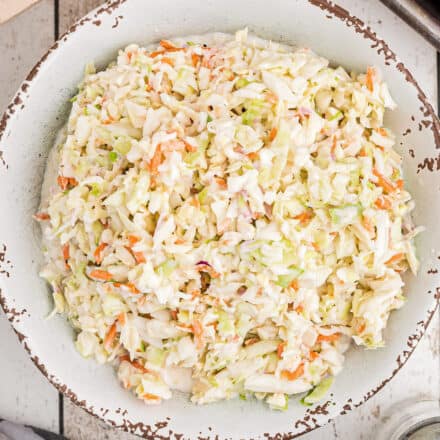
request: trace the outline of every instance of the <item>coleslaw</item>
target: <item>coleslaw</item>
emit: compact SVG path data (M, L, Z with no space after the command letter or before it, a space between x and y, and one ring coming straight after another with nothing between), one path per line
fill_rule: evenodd
M364 74L350 74L307 49L298 49L253 37L243 29L234 35L216 34L161 41L158 46L145 48L132 44L120 51L117 60L99 73L90 64L73 102L69 118L50 157L40 210L34 217L42 223L45 264L41 274L53 288L54 312L64 314L77 331L76 348L84 357L115 365L120 382L148 405L172 398L173 389L191 393L191 401L200 404L238 397L245 399L254 396L276 409L286 409L291 394L307 393L301 401L308 406L320 401L343 366L345 353L351 342L369 348L380 348L390 312L404 305L402 273L409 269L416 274L418 265L412 240L421 229L413 227L409 214L415 205L403 184L400 155L394 150L395 135L383 125L384 111L396 107L377 69L370 66Z

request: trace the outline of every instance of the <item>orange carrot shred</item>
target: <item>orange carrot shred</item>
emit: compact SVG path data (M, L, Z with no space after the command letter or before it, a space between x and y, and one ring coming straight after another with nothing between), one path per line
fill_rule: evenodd
M63 259L65 263L65 266L68 270L70 267L68 261L70 257L70 250L69 243L66 243L63 247L62 249Z
M364 321L363 323L362 323L358 326L357 331L359 333L363 333L366 327L366 325Z
M368 67L367 69L366 78L366 85L368 89L372 92L374 88L373 80L375 72L373 68L372 67Z
M136 243L140 241L140 238L134 235L128 235L127 238L129 242L130 246L134 246Z
M90 277L99 280L104 281L108 281L112 279L112 274L106 271L102 270L95 269L90 272Z
M304 366L302 362L294 372L287 370L282 370L281 375L282 378L287 380L291 381L295 380L300 377L304 374Z
M40 221L50 220L50 215L48 213L44 213L44 212L42 213L36 213L34 216L34 218Z
M158 173L158 168L162 162L162 151L160 143L156 148L155 152L149 164L150 173L154 175Z
M293 217L294 219L299 220L301 225L303 225L307 224L310 219L312 218L312 215L310 211L304 211L304 212Z
M273 127L270 132L269 135L269 141L271 141L272 142L275 138L277 134L278 131L276 127Z
M387 178L380 173L376 168L373 168L373 173L377 178L378 179L377 184L379 186L387 193L391 193L395 191L396 189L395 185Z
M203 336L203 329L201 324L199 320L195 319L193 322L192 328L197 347L199 349L203 347L202 334Z
M118 315L117 320L120 324L121 326L125 325L126 321L126 316L125 312L122 312Z
M215 177L215 180L218 185L221 189L225 189L227 188L227 184L225 180L226 179L224 179L220 177Z
M383 196L381 197L380 197L374 202L375 206L379 209L389 210L392 206L391 202L388 197Z
M165 51L159 50L157 51L151 52L149 56L152 58L154 58L160 55L165 53Z
M384 263L387 265L390 265L401 260L405 255L404 253L398 253L394 255Z
M146 262L146 260L145 255L141 252L136 252L134 251L132 252L137 264L141 264Z
M382 127L377 130L379 134L383 136L387 136L387 132L385 128Z
M111 326L105 337L104 342L104 348L109 349L113 343L114 340L116 336L117 330L116 326L116 322L111 325Z
M299 288L299 283L297 279L293 279L289 285L289 287L295 290L298 290Z
M183 140L183 142L187 151L190 152L195 152L197 151L197 147L194 146L187 142L188 141Z
M304 309L305 308L301 305L299 305L293 310L296 312L300 314Z
M194 53L193 52L191 56L192 60L192 63L194 67L196 67L200 61L201 57L200 55Z
M162 399L158 396L154 395L150 393L144 393L142 396L143 399L148 400L160 401Z
M340 333L332 333L334 334L326 335L320 334L317 339L318 342L333 342L339 339L340 335Z
M186 49L184 48L180 48L175 46L171 43L170 42L165 40L161 40L159 44L167 51L170 52L183 51Z
M57 181L57 182L59 186L63 191L67 189L69 184L69 178L62 176L58 176Z
M174 67L174 61L171 59L167 57L163 57L161 60L162 63L165 63L173 67Z
M309 358L312 361L318 358L319 357L319 353L315 351L310 351Z
M359 157L366 157L367 155L366 150L363 148L362 147L358 154Z
M396 181L396 187L400 190L402 190L404 187L404 181L401 179L400 179Z
M279 343L277 349L277 355L280 360L282 357L283 351L284 353L285 345L287 345L283 342L281 343Z
M107 246L107 244L106 243L102 243L95 249L94 256L95 260L97 264L101 264L102 260L102 252Z
M370 218L363 216L362 221L362 223L364 227L368 232L373 233L374 231L374 226Z
M255 152L250 152L252 153L248 153L247 156L250 160L258 160L259 158L259 154Z

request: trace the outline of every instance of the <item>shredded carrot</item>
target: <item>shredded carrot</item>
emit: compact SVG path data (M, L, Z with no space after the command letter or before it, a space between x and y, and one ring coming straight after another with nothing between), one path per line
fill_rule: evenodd
M310 351L309 355L309 359L312 361L318 358L319 357L319 353L315 351Z
M165 63L173 67L174 67L174 61L171 59L167 57L163 57L161 60L162 63Z
M182 51L186 50L184 48L180 48L175 46L171 43L170 42L165 40L161 40L159 44L167 51L170 52Z
M384 196L381 196L374 202L375 206L379 209L389 210L392 206L391 202L388 197Z
M140 238L138 236L132 235L128 235L127 238L131 247L135 245L136 243L140 241Z
M145 88L147 92L149 92L153 90L153 86L152 85L148 83Z
M368 89L372 92L374 88L373 81L375 73L374 69L372 67L368 67L367 69L366 78L366 85Z
M199 347L199 349L203 347L203 343L202 339L203 333L203 329L201 324L199 320L197 320L197 319L193 321L192 330L194 334L194 336L196 343L198 349Z
M107 244L106 243L102 243L95 249L94 256L95 260L97 264L101 264L102 260L102 252L107 246Z
M293 310L296 312L300 314L304 309L305 308L301 305L299 305Z
M255 152L252 152L247 154L247 157L252 160L258 160L259 158L259 154Z
M189 202L190 204L191 205L197 208L201 207L200 206L200 203L198 197L192 197Z
M165 53L165 51L161 50L157 51L151 52L149 56L152 58L154 58Z
M406 255L403 253L398 253L394 255L384 263L387 265L390 265L401 260Z
M147 400L160 401L161 399L160 397L149 393L144 393L142 396L143 399Z
M335 153L337 145L337 141L336 136L333 136L332 144L330 152L332 159L335 159Z
M68 261L70 257L70 250L69 243L66 243L63 247L62 249L63 259L64 260L66 269L69 269L70 267Z
M50 220L50 215L47 213L36 213L34 216L34 218L40 221Z
M269 141L273 141L275 138L277 134L278 130L276 127L273 127L270 132L269 135Z
M363 216L362 219L362 224L367 231L371 233L374 233L374 225L370 218Z
M387 178L380 173L376 168L373 168L373 173L377 178L378 180L377 185L381 187L387 193L391 193L395 191L396 190L396 186Z
M320 250L318 243L314 242L311 243L311 244L313 248L317 251L321 251Z
M301 225L303 225L307 224L312 217L312 213L309 211L304 211L304 212L300 214L293 217L294 219L299 220Z
M129 282L125 283L122 283L122 286L126 286L129 290L131 293L135 294L139 294L141 293L136 287L133 283Z
M69 184L69 178L62 176L58 176L57 181L57 182L59 186L63 191L67 189Z
M339 339L340 335L340 333L332 333L334 334L326 335L320 334L317 339L318 342L333 342Z
M197 147L194 146L187 142L188 141L183 140L183 142L187 151L190 152L195 152L197 151Z
M400 179L396 181L396 187L400 190L402 190L404 187L404 181L401 179Z
M108 281L112 279L112 274L106 271L96 269L90 272L90 277L93 278L98 279L96 280Z
M367 155L366 150L363 148L362 147L358 154L359 157L366 157Z
M146 373L155 374L153 371L149 370L142 365L138 360L135 360L131 361L129 355L123 355L119 357L119 361L121 362L125 361L128 362L134 367L138 369L143 373Z
M281 343L279 343L277 349L277 355L279 359L281 359L284 351L285 347L286 344L283 342Z
M295 290L298 290L299 288L299 283L297 279L293 279L289 285L289 287Z
M244 341L244 346L246 346L246 347L254 344L260 341L260 339L256 337L252 337L254 338L249 338Z
M300 377L304 374L304 366L302 362L295 371L283 370L281 372L281 377L284 379L291 381L295 380Z
M121 326L125 325L126 321L126 313L124 312L122 312L118 315L117 320L120 324Z
M176 239L174 243L177 245L179 245L185 243L185 240L184 240L180 238L179 238L177 239Z
M162 151L160 143L156 148L155 152L149 164L149 169L151 173L151 174L156 175L158 172L158 168L162 162L162 157L163 159Z
M357 331L359 333L363 333L366 327L366 325L364 321L363 323L362 323L358 326Z
M142 252L138 252L132 251L132 252L137 264L141 264L146 262L146 260L145 256Z
M57 179L57 182L59 186L63 191L74 187L78 185L78 181L75 178L71 177L67 177L59 175Z
M227 184L225 180L226 179L224 179L220 177L215 177L215 180L218 185L221 189L225 189L227 188Z
M144 296L140 296L137 301L138 306L143 306L145 303L147 298L146 295L142 295Z
M116 334L117 333L116 322L111 325L111 326L104 339L104 348L108 350L111 346L112 345L114 340L115 340Z
M191 57L192 59L192 63L194 67L196 67L200 61L201 60L201 56L197 54L193 53L192 53Z
M387 136L387 132L385 128L381 127L382 128L377 129L377 131L380 135L385 136Z

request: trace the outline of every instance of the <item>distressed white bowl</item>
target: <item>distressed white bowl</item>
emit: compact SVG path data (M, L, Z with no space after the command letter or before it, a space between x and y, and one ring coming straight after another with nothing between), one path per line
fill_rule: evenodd
M32 71L6 113L0 126L2 159L0 163L0 287L2 305L16 332L35 363L54 385L83 408L114 425L150 438L292 438L326 423L332 418L362 403L383 387L405 363L426 328L436 307L440 282L437 272L440 266L439 189L439 125L432 108L414 79L384 42L359 20L324 0L221 0L152 1L130 0L115 2L88 15L57 43ZM393 313L386 333L387 347L374 351L352 349L348 355L344 371L336 380L327 402L309 409L301 406L294 397L287 412L273 412L258 402L231 401L200 407L192 405L182 396L156 407L147 407L119 386L112 369L83 359L74 349L72 330L62 317L44 320L51 308L48 287L37 277L41 261L38 227L30 218L37 208L46 158L57 130L66 118L69 107L68 102L82 76L84 65L92 59L101 67L115 57L118 49L131 42L147 43L174 36L217 31L231 32L246 26L262 37L310 47L333 62L351 69L364 70L368 64L379 66L400 108L387 115L387 124L398 136L397 145L403 154L407 182L417 204L414 216L417 224L425 225L427 230L416 240L422 267L417 277L408 276L406 280L407 305L401 310Z

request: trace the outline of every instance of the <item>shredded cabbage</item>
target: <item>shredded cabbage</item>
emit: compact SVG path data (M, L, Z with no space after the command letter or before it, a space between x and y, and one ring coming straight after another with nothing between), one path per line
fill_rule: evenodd
M143 48L133 44L120 51L116 61L99 73L90 64L75 96L63 139L55 149L55 173L48 170L46 181L50 188L37 216L43 228L46 265L40 274L52 285L56 312L65 314L77 331L76 349L85 357L115 364L121 384L147 403L156 404L171 398L173 388L191 392L192 401L199 404L252 395L276 409L287 409L289 395L309 391L303 402L311 405L323 397L335 375L340 372L351 340L370 349L384 345L383 334L390 312L404 305L402 273L409 268L415 273L419 267L412 240L420 228L413 228L409 215L414 205L402 182L401 158L393 149L395 136L383 126L384 111L396 107L376 68L368 68L367 73L349 75L342 67L335 68L308 49L296 49L248 36L245 29L234 36L223 34L163 41L156 47Z

